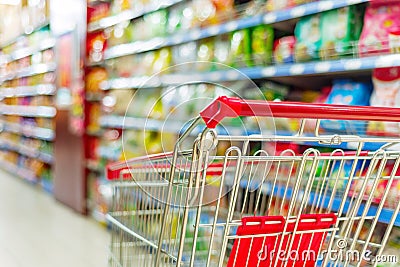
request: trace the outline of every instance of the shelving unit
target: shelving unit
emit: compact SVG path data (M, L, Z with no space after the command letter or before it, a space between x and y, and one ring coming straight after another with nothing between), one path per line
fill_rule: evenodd
M127 44L118 45L107 49L104 54L104 59L106 60L145 52L158 49L177 45L206 38L256 26L266 24L273 24L298 19L298 18L326 11L357 4L368 2L370 0L340 0L336 1L328 1L314 2L291 8L290 10L277 11L245 18L235 19L225 23L218 25L207 27L203 29L192 29L188 32L180 33L179 32L171 36L165 37L157 37L144 41L139 41ZM133 19L143 15L160 9L159 7L155 10L151 10L150 12L143 12L138 16L127 19L122 15L118 22L99 28L100 29L104 29L112 26L127 20ZM108 18L99 21L100 25L101 22L107 20ZM175 2L183 2L181 1L172 1Z
M15 174L28 181L39 185L46 191L53 193L52 168L54 162L53 145L55 138L55 118L57 111L53 97L56 93L55 72L57 68L55 54L56 39L51 35L50 24L46 22L28 33L23 34L17 38L2 45L1 65L2 69L0 76L0 113L2 117L0 122L1 128L0 138L1 162L0 167L11 173Z
M46 95L54 95L56 91L56 87L52 84L38 84L40 85L28 86L23 86L13 87L3 88L0 92L0 96L4 98L21 97L35 96Z
M88 150L93 149L94 155L87 156L86 164L87 174L97 180L97 202L99 197L107 198L107 194L102 194L98 188L105 185L103 168L105 164L123 159L123 149L109 147L118 141L124 145L129 136L121 140L122 133L141 132L136 137L140 140L149 133L163 133L173 140L173 135L177 136L185 130L185 124L178 120L165 122L162 118L151 117L147 118L130 114L125 115L121 110L115 113L110 112L109 98L115 94L117 99L123 99L119 93L151 89L150 90L170 88L184 84L216 83L229 84L250 79L259 85L266 81L272 81L297 88L318 90L327 85L336 77L354 77L370 80L372 71L376 68L395 67L400 65L400 54L392 54L384 53L373 56L359 57L355 48L350 55L336 59L277 64L273 63L232 68L228 67L202 71L196 69L182 68L175 72L171 71L160 75L129 73L125 72L121 75L117 76L115 70L119 60L128 63L141 56L164 49L172 50L176 47L193 42L199 43L212 37L227 35L239 30L252 28L261 25L271 25L275 32L284 32L290 35L299 19L307 16L354 5L367 5L369 0L340 0L336 1L322 0L279 11L263 12L250 16L231 16L229 20L223 21L218 24L192 28L186 31L179 31L142 40L137 40L111 46L105 41L101 50L102 56L86 59L86 66L88 70L99 68L109 70L109 75L97 84L97 92L87 92L86 97L87 102L103 105L102 114L95 119L102 130L87 131L88 138L93 142ZM170 8L188 1L167 1L158 7L152 7L138 12L131 10L103 18L88 25L88 36L104 33L104 36L111 36L113 28L130 23L134 25L135 21L145 15L163 8ZM353 143L325 145L315 142L303 142L299 145L326 148L348 150L358 149ZM217 129L218 134L252 135L260 132L227 127ZM93 206L92 214L96 218L104 218L104 202ZM394 211L385 207L379 219L379 223L387 224ZM384 143L365 143L362 150L375 151L382 147ZM278 130L270 133L286 136L294 133L285 130ZM333 198L333 211L337 209L342 200ZM377 205L373 204L369 210L368 215L376 213ZM241 181L240 186L245 189L248 185L247 181ZM395 225L400 227L400 216L396 217ZM270 194L267 187L263 188L265 196ZM310 201L320 196L313 192ZM283 190L274 194L283 197ZM200 128L194 131L194 136L201 132ZM108 136L119 136L113 139ZM326 200L325 207L330 203ZM364 209L363 204L359 212ZM188 90L197 90L190 87ZM153 139L158 140L155 134Z
M4 122L5 121L1 122L3 130L3 131L10 132L23 135L27 137L30 137L48 141L53 141L55 137L55 134L53 129L37 127L35 126L16 124L18 123Z
M225 70L200 73L177 73L164 75L153 77L146 76L127 78L116 78L105 81L101 86L101 90L140 88L153 88L170 86L200 81L205 82L223 82L236 81L248 79L261 79L278 80L285 81L281 78L294 77L298 78L324 75L325 77L329 76L333 77L338 74L370 74L373 69L400 66L400 54L391 54L371 57L342 59L329 61L310 62L304 63L283 64L272 66L260 67L240 68L236 70ZM288 83L298 85L294 82Z
M15 165L2 160L1 162L0 160L0 165L2 168L10 173L15 174L28 181L32 183L37 183L38 177L36 177L34 173L30 170L21 168Z
M119 14L112 16L107 17L95 22L88 23L88 32L93 32L103 30L110 27L114 26L122 22L140 17L144 15L161 9L170 7L176 4L185 1L183 0L163 0L157 5L150 5L145 7L141 10L128 10L124 11ZM107 1L102 1L105 2Z

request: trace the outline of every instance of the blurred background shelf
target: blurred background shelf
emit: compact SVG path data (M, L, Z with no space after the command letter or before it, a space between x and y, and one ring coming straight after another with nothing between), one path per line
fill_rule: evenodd
M224 70L201 73L202 72L175 73L151 77L149 76L111 79L104 82L100 85L102 90L118 89L145 88L150 88L163 87L183 84L188 83L215 82L220 82L237 81L251 79L267 79L301 87L316 88L321 88L321 79L326 80L336 76L345 74L350 75L371 75L372 70L379 68L395 67L400 66L400 54L390 54L370 57L356 58L346 58L334 60L300 63L293 63L274 65L262 67L254 67ZM305 84L301 78L305 78L309 79L311 77L314 79L312 84Z
M42 64L38 64L27 67L19 70L15 73L6 75L6 76L0 78L1 81L4 82L8 81L37 75L55 71L56 69L56 64L54 63L40 63Z
M207 27L203 29L192 29L188 32L180 33L179 32L171 36L165 37L158 37L145 41L139 41L108 48L104 53L104 59L106 60L133 54L145 52L166 47L173 46L214 36L228 33L239 30L253 27L258 25L279 23L322 12L352 5L368 2L368 0L340 0L336 1L329 1L313 2L285 10L271 12L264 14L252 16L230 21L219 25Z
M16 105L0 105L0 113L4 115L15 115L29 117L36 117L51 118L55 117L56 113L57 113L56 108L48 106L38 106Z
M36 177L34 173L30 170L22 168L19 166L17 166L5 161L0 161L0 166L5 170L11 174L14 175L16 175L32 183L36 184L38 181L38 177Z
M33 158L36 158L43 162L48 164L52 164L53 162L53 155L34 149L32 149L22 144L16 144L12 142L10 142L6 140L0 140L0 148L2 149L14 151L22 155Z
M22 97L32 96L49 95L54 95L56 91L56 89L55 85L51 84L40 84L36 85L30 86L6 87L0 88L0 94L3 98Z
M5 122L1 122L3 129L3 131L11 132L14 133L21 134L27 137L32 137L45 140L48 141L53 141L55 137L55 133L54 130L50 129L27 125L23 125L16 123Z
M176 4L185 1L183 0L162 0L156 5L148 5L142 8L142 10L127 10L120 13L116 15L103 18L98 21L94 22L88 24L88 32L92 32L106 29L113 26L125 21L134 19L140 17L144 15L161 9L170 7Z
M9 55L7 56L6 63L9 63L13 61L19 60L26 57L32 56L37 53L54 47L56 44L56 39L54 38L50 38L40 42L38 45L32 47L32 46L19 49L13 52Z

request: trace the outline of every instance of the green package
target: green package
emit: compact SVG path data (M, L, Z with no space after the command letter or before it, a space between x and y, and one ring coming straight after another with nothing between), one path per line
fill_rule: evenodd
M166 35L167 29L168 13L166 9L163 9L143 16L143 18L145 25L151 33L151 37L157 37ZM142 30L142 31L147 29L139 29Z
M274 32L273 28L269 25L261 25L251 29L251 42L252 64L258 66L272 63L272 54L274 38Z
M214 49L215 41L213 38L210 38L200 41L197 53L197 70L200 71L209 71L213 69L213 65L211 62L213 61L214 57Z
M355 47L355 43L359 38L361 33L363 22L363 9L355 6L341 8L322 13L321 24L321 31L322 35L321 44L320 57L324 59L330 59L348 55L353 56L353 47Z
M307 61L319 58L319 50L321 45L320 14L309 16L300 19L296 25L295 30L295 35L297 42L295 48L295 60L298 62Z
M243 30L235 31L231 37L230 49L229 64L233 67L246 67L251 66L251 44L250 31L248 28Z

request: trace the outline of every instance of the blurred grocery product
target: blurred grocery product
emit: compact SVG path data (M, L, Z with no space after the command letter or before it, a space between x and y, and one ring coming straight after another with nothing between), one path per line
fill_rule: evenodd
M373 4L367 7L364 19L364 24L359 43L359 52L360 56L367 56L391 52L390 51L389 36L396 33L400 27L400 3L384 2L383 1Z
M229 51L229 65L234 67L238 67L238 68L242 67L251 66L251 37L249 29L245 29L232 33L230 46Z
M279 39L274 42L274 54L273 58L275 63L290 63L294 62L295 47L296 43L296 38L293 36L287 36Z
M256 66L264 65L272 63L272 56L274 35L274 31L272 27L268 25L261 25L254 28L250 29L251 35L251 44L252 64Z
M357 82L350 80L335 80L331 90L326 101L327 104L352 105L361 106L367 106L369 105L372 88L371 84L367 83ZM365 122L351 121L353 122L343 121L337 121L325 120L320 123L325 129L345 132L355 134L364 134L366 130L366 126Z
M371 106L396 107L400 105L400 67L393 67L391 68L380 68L373 71L372 79L373 81L374 89L370 100ZM368 131L372 133L388 133L397 134L399 130L399 126L398 123L382 122L370 122L369 124Z
M319 51L321 47L322 35L320 25L321 24L320 20L322 15L318 14L306 17L299 20L299 21L296 25L295 32L295 36L297 41L295 47L295 60L300 62L303 61L307 61L317 59L319 58Z
M321 40L320 57L323 59L329 59L347 56L353 56L355 47L355 42L358 41L361 33L362 25L363 11L361 8L352 6L324 12L321 19L321 30L322 36Z
M267 11L272 11L284 9L307 3L315 1L316 0L267 0L267 2L266 7Z

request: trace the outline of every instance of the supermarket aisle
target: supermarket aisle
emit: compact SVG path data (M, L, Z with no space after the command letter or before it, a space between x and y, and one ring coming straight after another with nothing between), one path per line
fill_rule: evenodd
M81 267L96 267L107 266L107 247L109 239L107 231L96 223L87 218L80 216L53 200L50 196L31 186L19 178L15 178L0 170L0 266L15 267L55 267Z

